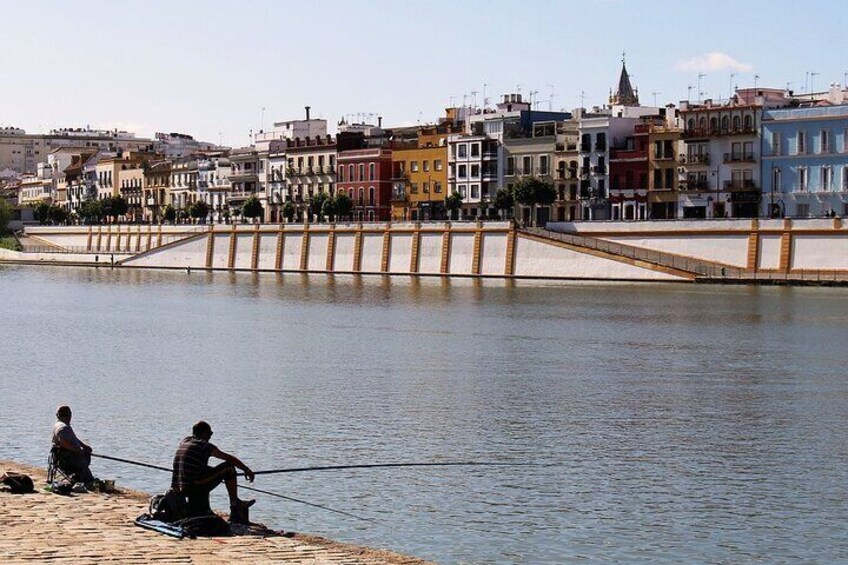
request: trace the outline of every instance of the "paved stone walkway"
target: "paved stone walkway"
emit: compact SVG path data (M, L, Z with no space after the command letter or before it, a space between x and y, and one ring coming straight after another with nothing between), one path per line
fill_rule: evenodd
M62 496L43 491L45 471L6 461L0 461L0 472L13 471L29 474L36 483L37 492L29 495L14 495L0 491L0 564L35 563L70 563L77 564L124 563L255 564L276 563L346 565L426 565L424 561L388 552L340 544L318 537L299 534L292 538L277 535L187 539L179 540L137 527L132 521L146 510L147 496L139 493L123 492L112 494L89 493Z

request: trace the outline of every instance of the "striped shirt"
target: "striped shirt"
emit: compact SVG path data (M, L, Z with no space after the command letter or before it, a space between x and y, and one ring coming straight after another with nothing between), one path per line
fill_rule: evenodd
M173 462L172 488L180 490L202 478L208 473L208 462L211 452L216 448L213 444L193 436L189 436L182 440L175 455Z

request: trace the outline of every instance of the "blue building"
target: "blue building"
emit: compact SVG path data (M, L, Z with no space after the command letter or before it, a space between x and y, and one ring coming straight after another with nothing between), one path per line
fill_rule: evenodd
M848 101L839 96L837 102L819 101L807 108L802 103L794 107L764 110L762 117L761 177L763 182L762 213L765 217L818 217L831 215L848 216Z

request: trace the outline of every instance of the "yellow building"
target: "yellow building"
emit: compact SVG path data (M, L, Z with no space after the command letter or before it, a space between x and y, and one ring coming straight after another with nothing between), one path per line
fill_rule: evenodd
M447 192L447 148L446 139L451 130L449 126L439 125L419 128L417 144L410 146L392 148L392 221L410 221L444 219L446 216L444 202Z

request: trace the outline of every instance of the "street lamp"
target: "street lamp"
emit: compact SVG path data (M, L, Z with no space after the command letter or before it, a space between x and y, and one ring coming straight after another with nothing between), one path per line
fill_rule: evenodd
M776 217L775 210L775 201L774 197L777 186L781 173L780 167L772 165L772 180L770 194L770 205L769 216L772 218Z

